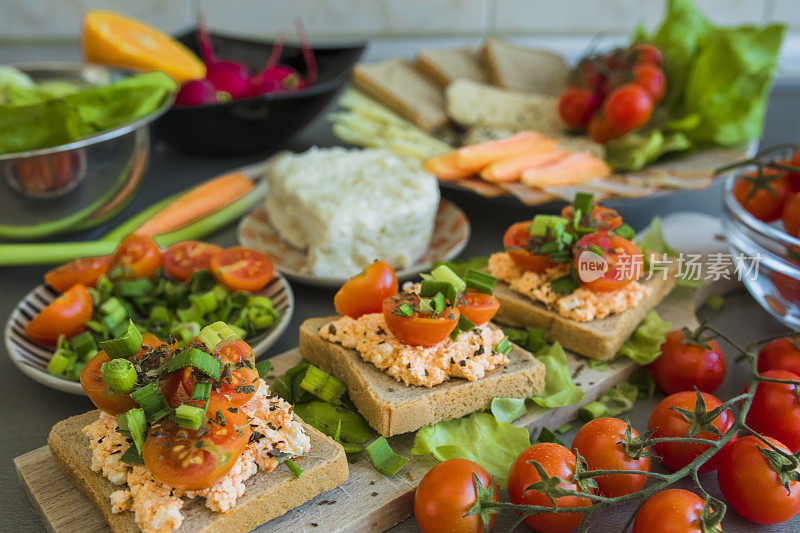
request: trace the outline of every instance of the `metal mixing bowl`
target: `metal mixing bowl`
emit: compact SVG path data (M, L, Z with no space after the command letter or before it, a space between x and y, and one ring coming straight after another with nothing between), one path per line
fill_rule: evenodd
M23 152L0 154L0 238L15 239L28 239L39 238L61 232L86 229L98 224L114 215L129 202L142 178L148 161L150 141L149 124L168 110L174 100L170 97L154 113L133 122L63 145ZM109 68L97 65L58 62L12 65L30 76L35 81L60 80L89 85L104 85L119 79L133 75L135 71Z

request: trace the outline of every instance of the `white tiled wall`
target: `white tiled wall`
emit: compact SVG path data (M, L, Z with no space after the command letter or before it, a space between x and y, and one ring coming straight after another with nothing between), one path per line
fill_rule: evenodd
M219 31L266 37L280 32L293 33L293 18L300 18L311 35L317 39L336 39L352 37L399 37L477 35L492 32L508 35L528 35L627 33L640 21L651 27L659 20L663 11L663 0L0 0L0 39L73 39L77 37L81 16L89 8L106 8L129 14L173 32L191 25L198 6L206 14L209 27ZM800 0L695 0L712 21L722 24L760 23L768 20L782 20L800 31Z

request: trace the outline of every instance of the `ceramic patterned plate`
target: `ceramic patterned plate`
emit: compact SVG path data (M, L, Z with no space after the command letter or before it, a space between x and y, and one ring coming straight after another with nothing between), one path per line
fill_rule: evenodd
M262 205L255 208L242 219L238 228L238 238L241 245L268 254L273 260L277 269L294 281L322 287L338 288L349 278L319 277L309 273L307 266L306 252L293 247L282 239L277 231L271 224L266 208ZM429 269L434 261L444 261L456 257L467 244L470 234L470 224L464 212L455 204L444 199L440 201L435 220L434 229L428 251L410 267L396 272L398 279L403 280L411 278Z
M15 307L6 324L5 333L5 340L8 353L12 361L24 374L38 382L51 388L77 395L85 395L80 383L52 375L47 370L47 366L53 354L52 348L40 345L25 335L24 329L33 317L60 295L47 284L41 284L27 294L23 300ZM289 282L277 272L275 278L258 294L270 298L280 315L276 323L258 336L246 339L253 349L256 359L276 342L288 325L294 310L294 297Z

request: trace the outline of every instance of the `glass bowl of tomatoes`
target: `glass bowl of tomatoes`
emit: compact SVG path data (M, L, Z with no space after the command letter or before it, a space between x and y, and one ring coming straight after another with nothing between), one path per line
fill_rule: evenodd
M725 178L723 197L724 213L722 223L732 257L730 267L733 271L733 276L740 280L761 306L783 324L800 332L800 237L800 175L786 170L765 168L760 172L751 168L730 174Z

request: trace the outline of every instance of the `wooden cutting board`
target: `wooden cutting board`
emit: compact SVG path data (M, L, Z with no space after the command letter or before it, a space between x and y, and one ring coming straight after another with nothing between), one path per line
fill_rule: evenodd
M318 496L305 504L256 528L258 532L364 532L383 531L413 514L413 493L418 483L436 461L429 456L412 456L409 452L413 443L413 433L393 437L388 440L396 452L410 458L408 464L393 478L377 472L364 454L350 464L350 476L344 484ZM48 447L44 446L14 459L19 478L48 531L77 533L107 531L108 527L100 512L67 478L53 461ZM549 410L534 406L514 424L520 427L527 427L535 438L542 427L557 428L573 420L583 404L593 401L613 386L627 378L637 365L626 359L610 362L606 370L598 370L589 366L587 359L568 352L567 356L576 384L587 394L579 404ZM709 291L708 287L698 292L677 288L657 308L660 315L672 323L674 328L686 326L691 328L697 325L695 310L704 301ZM270 377L281 375L300 359L299 352L295 349L274 357Z

